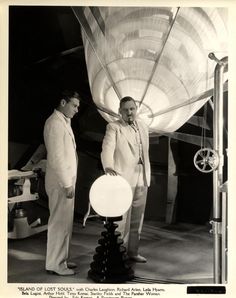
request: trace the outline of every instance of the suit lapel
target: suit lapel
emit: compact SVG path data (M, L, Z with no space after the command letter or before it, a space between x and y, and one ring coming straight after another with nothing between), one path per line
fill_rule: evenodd
M127 125L126 123L122 121L120 124L121 124L121 127L122 135L125 136L126 139L130 146L133 152L135 150L134 145L130 138L130 134L128 132Z
M143 145L143 148L146 148L146 141L145 132L143 127L140 122L136 120L136 123L138 127L140 137L142 145Z
M143 125L137 120L136 119L136 123L138 127L140 138L143 146L143 150L147 146L145 132ZM122 121L120 122L122 133L125 137L127 140L127 141L132 149L133 150L135 150L134 145L130 138L130 135L128 134L127 127L126 128L127 124L124 122Z
M74 135L70 124L67 124L65 119L64 119L62 115L61 115L56 111L55 110L55 114L60 120L60 122L61 120L63 124L66 129L70 135L72 139L75 149L76 147L76 145Z

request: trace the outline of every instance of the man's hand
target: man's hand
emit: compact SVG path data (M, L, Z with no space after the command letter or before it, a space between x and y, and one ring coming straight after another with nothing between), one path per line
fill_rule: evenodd
M67 199L72 199L74 197L75 193L74 187L72 186L68 187L65 187L66 195Z
M105 173L106 175L109 174L107 175L117 176L118 174L116 171L110 168L105 168Z

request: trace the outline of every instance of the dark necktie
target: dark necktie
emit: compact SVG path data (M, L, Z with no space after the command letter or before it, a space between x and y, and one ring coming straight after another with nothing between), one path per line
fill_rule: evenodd
M129 124L134 130L136 133L138 130L134 122L133 122Z

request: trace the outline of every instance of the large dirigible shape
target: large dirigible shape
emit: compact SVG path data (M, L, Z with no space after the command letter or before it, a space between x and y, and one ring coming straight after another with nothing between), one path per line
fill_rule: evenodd
M222 7L218 8L210 7L72 7L73 11L81 25L89 82L93 100L102 116L109 122L114 120L118 117L119 100L125 96L131 96L137 101L138 109L138 116L148 124L151 132L174 132L198 111L213 94L214 82L214 71L216 62L208 58L209 53L214 53L220 59L227 55L228 41L227 18L227 9Z

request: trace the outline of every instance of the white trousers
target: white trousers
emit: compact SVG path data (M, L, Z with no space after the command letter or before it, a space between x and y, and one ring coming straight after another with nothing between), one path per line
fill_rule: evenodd
M147 191L147 186L144 186L143 165L137 165L135 171L137 175L137 182L135 187L132 187L133 194L133 198L131 206L127 212L123 216L121 221L117 222L118 226L117 231L119 231L124 242L124 246L126 247L127 253L130 256L134 256L138 255L138 252L140 236L143 224L144 215L146 203Z
M49 208L50 214L48 222L47 246L46 261L46 270L59 271L67 268L67 261L69 257L69 251L73 225L74 207L74 198L70 199L66 198L65 189L61 187L58 183L46 179L45 184L46 191L49 199Z

